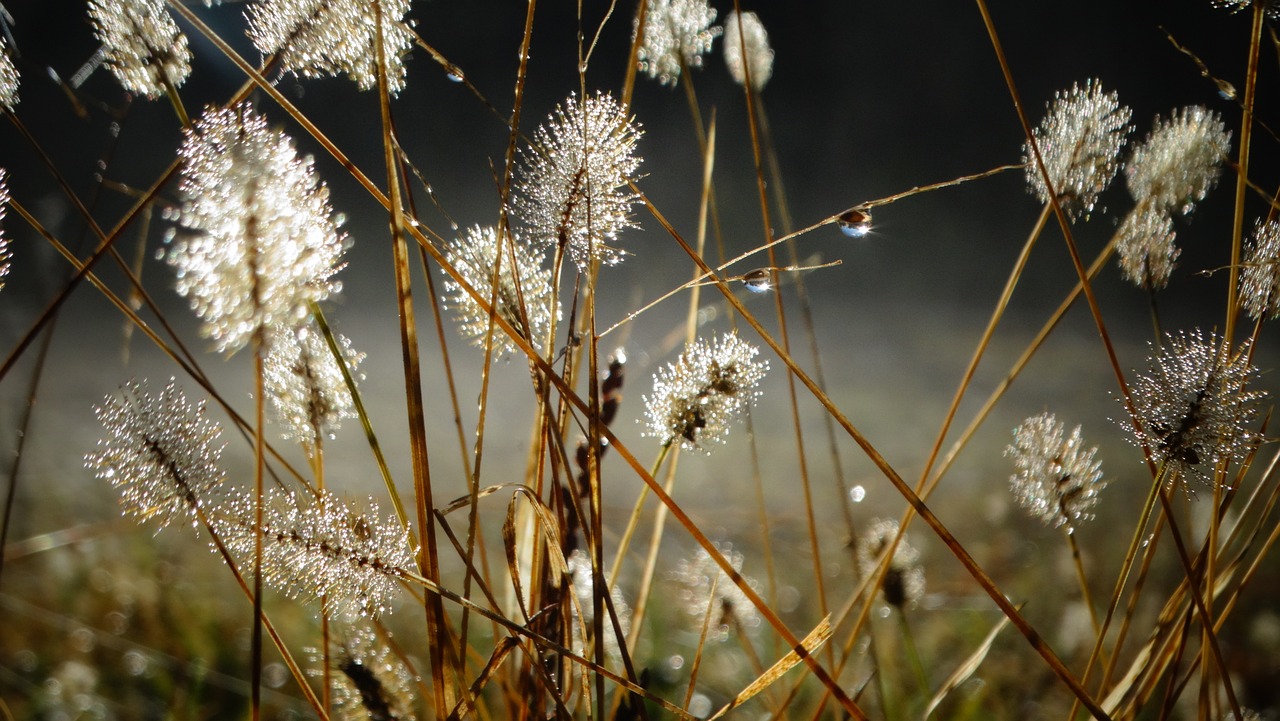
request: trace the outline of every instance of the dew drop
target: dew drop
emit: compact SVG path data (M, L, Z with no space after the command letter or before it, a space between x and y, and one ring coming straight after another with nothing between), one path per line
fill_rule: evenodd
M866 491L864 487L860 485L856 485L849 489L850 500L854 503L860 503L866 498Z
M763 293L772 290L774 286L771 269L762 268L745 273L741 278L744 285L748 290L757 293Z
M451 65L447 67L446 76L448 80L457 83L463 82L464 76L461 69Z
M872 227L872 215L866 211L853 208L838 216L838 223L843 233L847 236L855 238L862 238L868 235Z

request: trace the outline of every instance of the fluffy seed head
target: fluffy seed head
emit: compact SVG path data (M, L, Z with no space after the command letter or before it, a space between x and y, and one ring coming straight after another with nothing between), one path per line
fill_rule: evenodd
M414 675L372 628L361 623L350 628L335 646L330 658L334 683L333 705L338 719L377 721L399 721L413 719Z
M191 403L172 380L158 395L150 393L145 382L131 381L122 387L120 394L108 396L94 411L105 432L94 451L85 455L85 464L98 479L110 482L120 493L123 513L141 520L152 519L162 528L175 520L196 520L198 509L209 507L225 477L219 463L223 446L217 444L221 431L220 426L206 418L204 403Z
M1189 478L1211 485L1218 465L1242 457L1260 437L1251 427L1266 393L1251 388L1259 372L1248 360L1249 344L1243 344L1233 353L1222 347L1221 341L1212 335L1206 340L1198 329L1187 333L1169 334L1165 343L1150 360L1147 373L1136 378L1131 387L1140 429L1136 432L1127 417L1119 422L1133 434L1135 444L1149 449L1156 463L1165 468L1165 477L1170 485Z
M924 596L925 578L919 552L908 543L908 537L904 534L893 554L881 586L886 602L899 609L919 601ZM898 533L899 523L891 519L875 520L861 536L857 548L857 557L860 571L865 578L876 572L880 559Z
M257 49L264 54L281 53L282 70L306 77L337 76L346 73L362 91L377 87L377 24L374 3L367 0L262 0L248 9L249 35ZM411 51L414 36L411 26L404 18L409 9L410 0L380 0L383 48L389 90L394 94L404 88L406 72L402 59Z
M152 98L163 96L172 88L180 87L191 71L191 54L187 40L165 8L163 0L89 0L88 9L97 37L106 49L106 63L126 90Z
M18 91L20 83L20 77L11 57L7 42L4 38L0 36L0 106L10 111L14 110L19 101Z
M678 588L679 601L694 622L701 624L709 611L711 615L707 637L709 641L726 641L734 630L749 631L759 626L761 621L758 610L743 591L710 556L705 549L699 548L692 558L680 560L671 578ZM745 560L743 554L736 551L728 544L716 544L716 548L725 558L733 569L740 574ZM744 575L743 580L753 590L758 589L758 582Z
M1171 217L1164 211L1149 204L1142 204L1129 213L1119 228L1116 248L1124 277L1139 287L1150 290L1163 289L1168 283L1181 250L1174 245L1176 235Z
M1213 0L1212 4L1217 7L1223 8L1233 12L1239 12L1245 10L1251 9L1256 5L1262 5L1267 18L1274 20L1280 19L1280 6L1273 0Z
M326 597L332 609L341 615L375 616L389 609L400 588L400 579L415 569L413 547L405 528L394 518L380 518L377 505L370 500L367 512L357 512L326 490L314 496L275 490L264 499L263 526L255 527L255 498L248 493L230 502L215 524L228 550L251 566L257 534L263 536L262 580L291 597L314 598Z
M1247 260L1240 276L1240 301L1244 310L1255 320L1265 316L1270 319L1280 316L1280 224L1275 221L1259 222L1256 227Z
M740 14L731 11L726 17L723 50L726 63L731 76L740 85L746 85L748 72L752 89L761 92L771 77L774 53L770 46L767 32L755 12L744 12Z
M11 257L8 240L5 236L3 222L9 201L9 194L7 186L7 172L0 167L0 291L5 287L4 278L9 274Z
M1027 419L1014 430L1014 442L1006 448L1005 455L1013 459L1016 471L1010 479L1011 489L1020 505L1032 516L1053 527L1067 526L1070 531L1078 523L1093 518L1090 510L1097 502L1099 492L1106 484L1101 478L1101 461L1095 460L1096 448L1084 449L1080 425L1066 435L1065 425L1048 412Z
M264 362L264 381L266 394L271 400L284 440L297 441L309 450L314 448L319 440L332 437L342 420L356 416L353 400L342 373L325 337L313 321L293 328L280 328L273 330L271 348ZM343 361L355 381L363 379L357 368L366 355L353 349L349 340L341 335L334 335Z
M621 261L623 251L610 246L625 227L636 227L629 214L638 197L628 189L642 160L635 153L635 146L643 131L626 113L625 108L606 93L587 98L581 104L574 94L556 108L550 119L536 130L532 146L522 149L513 207L526 229L526 238L541 247L563 248L582 271L597 261L610 266Z
M309 159L298 158L293 141L280 131L271 129L248 103L229 109L209 109L188 133L180 152L184 165L181 187L187 199L180 219L186 232L173 234L167 260L177 271L177 292L189 298L193 309L204 322L203 335L213 339L217 350L232 353L246 345L259 332L300 323L309 314L309 304L323 300L342 287L332 277L339 269L338 260L349 244L329 206L328 190L319 180Z
M723 29L712 25L716 17L716 10L705 0L651 0L647 6L643 41L638 51L638 68L663 84L675 86L679 80L682 67L696 68L702 66L702 55L711 51L714 39L722 33Z
M494 228L473 226L448 249L447 259L486 302L493 298L495 313L506 321L535 346L544 340L550 326L554 304L555 317L559 318L559 308L552 297L551 273L543 267L541 255L515 238L511 244L501 243ZM453 311L462 335L483 346L489 327L489 314L458 283L445 280L445 301ZM495 323L493 339L494 352L500 355L515 353L518 348ZM495 287L493 282L495 265L499 270Z
M1167 121L1157 116L1153 128L1143 143L1135 148L1126 169L1128 190L1139 204L1147 203L1168 213L1189 214L1216 183L1223 163L1230 149L1230 134L1217 114L1199 106L1191 106L1173 112Z
M647 435L658 438L664 445L677 441L685 449L706 451L708 445L723 442L734 419L759 396L758 386L768 369L768 363L756 359L758 349L740 338L733 332L713 342L698 339L689 345L676 361L659 370L655 377L653 395L644 397L648 427Z
M1043 120L1033 133L1051 183L1066 214L1073 220L1092 212L1099 195L1110 183L1120 166L1119 156L1129 130L1130 109L1119 104L1117 93L1105 92L1097 82L1090 80L1082 87L1076 84L1069 91L1056 93ZM1051 195L1029 145L1024 143L1024 159L1029 190L1044 203L1050 203Z

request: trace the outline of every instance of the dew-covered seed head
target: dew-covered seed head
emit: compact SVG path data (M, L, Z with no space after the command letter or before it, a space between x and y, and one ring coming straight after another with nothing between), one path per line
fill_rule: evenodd
M122 387L120 393L108 396L93 410L105 433L95 450L85 455L85 465L98 479L109 482L119 493L122 512L139 520L154 520L161 529L175 521L196 521L200 509L216 504L225 476L219 462L224 445L219 443L221 427L206 417L204 403L191 403L172 379L159 394L152 393L145 382L130 381Z
M304 77L349 76L362 91L377 87L377 49L378 25L374 3L364 0L263 0L250 6L246 14L249 21L249 35L257 49L265 55L280 53L281 70ZM393 95L405 86L404 58L411 52L414 36L411 21L405 21L411 0L380 0L383 48L388 88Z
M1241 458L1260 438L1251 427L1267 392L1253 389L1259 371L1249 361L1249 344L1245 343L1233 351L1223 348L1220 340L1211 334L1207 339L1197 330L1169 335L1149 361L1148 371L1135 379L1131 386L1139 428L1126 418L1118 422L1133 434L1133 443L1148 449L1156 463L1163 468L1168 485L1183 481L1188 494L1194 490L1184 482L1190 478L1212 485L1219 465Z
M647 5L642 43L637 54L639 69L663 84L675 86L679 81L682 67L695 68L702 66L703 55L710 52L714 39L722 33L722 28L712 25L716 17L716 10L705 0L650 0Z
M634 151L643 130L628 116L625 108L606 93L589 97L581 102L573 94L554 111L550 119L535 131L532 145L523 149L515 183L514 210L525 229L524 238L535 245L553 250L559 248L585 272L595 261L611 266L621 261L624 253L613 245L624 228L636 226L631 217L631 207L638 199L629 187L642 160Z
M771 77L774 53L770 46L768 34L758 16L753 12L730 12L725 19L725 34L723 46L724 57L731 76L738 85L747 85L749 79L752 89L758 92L762 91Z
M493 227L472 226L450 246L447 252L447 260L486 303L493 301L493 311L535 347L544 341L553 317L559 318L559 307L552 297L551 272L543 266L543 255L514 237L511 243L503 243ZM490 328L489 314L473 296L452 279L446 279L444 301L455 317L461 334L477 345L483 345ZM493 329L494 352L500 356L515 353L519 348L495 323ZM495 285L495 267L498 271Z
M1149 205L1168 214L1189 214L1216 184L1229 150L1231 137L1218 114L1198 105L1173 111L1168 121L1157 117L1147 138L1135 148L1126 167L1127 187L1138 205Z
M1280 315L1280 224L1275 221L1259 221L1256 226L1245 263L1240 275L1240 288L1239 295L1241 306L1250 317L1256 320L1265 317L1272 320Z
M1013 443L1006 448L1005 455L1013 460L1016 472L1010 477L1010 487L1017 501L1030 515L1053 527L1066 526L1069 530L1092 517L1091 509L1097 503L1099 491L1107 484L1102 479L1101 462L1095 459L1097 448L1084 448L1080 425L1067 434L1065 425L1048 412L1027 419L1015 429Z
M712 342L698 340L689 345L675 362L660 370L655 377L653 394L644 398L647 411L648 435L659 439L663 444L678 443L685 449L707 451L709 445L723 442L732 423L759 395L758 386L768 369L767 362L755 359L759 350L733 333Z
M1033 133L1051 185L1063 210L1072 221L1088 215L1094 208L1100 193L1106 189L1121 165L1119 156L1129 130L1130 108L1120 105L1116 92L1107 92L1095 81L1091 80L1056 94L1047 107L1047 113ZM1024 159L1029 190L1046 204L1051 200L1050 190L1028 143L1024 145Z
M919 553L908 541L904 533L888 563L888 567L880 589L887 603L900 610L919 601L924 596L925 576ZM899 532L899 523L891 519L875 520L859 538L856 553L860 572L864 578L872 576L876 571L881 558Z
M11 56L6 38L0 37L0 106L12 112L20 101L18 93L20 82L20 76Z
M310 312L310 306L341 290L334 278L349 242L330 206L328 189L318 178L310 158L298 157L292 139L271 127L248 103L225 109L210 108L188 132L179 154L184 162L181 187L186 199L180 218L182 228L174 233L166 257L177 273L177 292L188 298L194 311L204 321L203 334L213 340L218 351L233 353L274 327L291 327L302 322Z
M106 64L126 90L152 98L166 95L170 89L181 86L191 71L191 54L186 36L182 33L164 6L164 0L89 0L88 12L98 38L106 50Z

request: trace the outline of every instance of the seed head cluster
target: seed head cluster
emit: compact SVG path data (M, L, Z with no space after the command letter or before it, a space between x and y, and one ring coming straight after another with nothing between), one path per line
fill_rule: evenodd
M1116 247L1122 272L1125 278L1142 289L1157 290L1165 287L1171 278L1180 250L1174 243L1176 234L1172 217L1168 214L1140 206L1125 217L1118 230Z
M0 168L0 291L5 287L4 279L10 271L10 261L11 257L8 240L5 236L3 223L9 202L9 193L7 185L7 174L4 168Z
M756 400L759 393L757 388L768 369L767 362L755 359L759 350L732 332L712 342L699 339L690 344L675 362L660 370L655 377L653 395L644 397L648 426L647 435L657 438L664 444L677 442L686 449L707 451L709 445L723 442L735 418Z
M1218 114L1199 106L1190 106L1173 112L1167 121L1157 116L1152 130L1143 143L1135 148L1126 168L1127 186L1134 200L1140 205L1148 202L1167 213L1189 214L1216 184L1224 161L1230 149L1230 135Z
M893 607L900 609L917 602L923 597L925 588L925 577L918 550L909 544L907 537L904 533L888 563L888 568L881 585L885 601ZM856 552L860 571L864 579L876 573L881 558L899 532L899 523L891 519L881 519L875 521L860 537Z
M250 25L249 34L256 48L265 55L279 53L282 70L306 77L349 75L362 91L377 87L377 46L378 26L375 3L365 0L263 0L250 6L246 14ZM381 27L388 88L393 94L404 88L406 71L402 60L412 49L414 34L410 23L404 19L409 10L410 0L380 0Z
M747 85L749 80L752 90L761 92L771 77L774 55L769 42L768 34L755 12L730 13L726 16L723 49L725 61L731 76L738 85Z
M1240 276L1239 298L1243 309L1255 320L1262 318L1274 319L1280 315L1280 224L1275 221L1259 222L1256 227L1245 264Z
M309 158L298 158L292 140L281 131L271 129L249 104L207 111L188 133L180 152L184 164L181 187L187 199L180 219L185 231L173 235L167 261L177 270L177 292L186 297L204 323L203 334L214 341L216 349L231 354L276 325L295 326L308 315L310 303L322 301L341 287L332 277L349 242L330 208L328 188L320 182Z
M1174 244L1173 215L1189 215L1216 183L1230 144L1230 136L1218 115L1197 105L1174 111L1167 121L1157 116L1152 130L1142 144L1135 148L1126 167L1127 187L1136 204L1120 227L1116 246L1123 275L1136 285L1149 290L1157 290L1167 286L1180 251Z
M721 642L727 640L734 631L749 632L759 626L761 622L758 610L746 594L712 558L705 549L699 548L692 558L680 560L671 578L678 588L679 599L687 614L699 625L710 612L707 640ZM717 544L716 548L723 556L740 576L745 557L727 544ZM743 582L754 591L758 586L758 582L744 575Z
M1027 419L1015 429L1013 443L1005 450L1005 455L1013 459L1016 473L1010 477L1011 490L1019 503L1030 515L1053 527L1066 526L1070 532L1079 523L1093 518L1090 510L1097 502L1099 493L1106 484L1102 479L1101 462L1095 459L1097 448L1085 449L1078 425L1067 435L1065 425L1048 412Z
M1260 438L1251 427L1266 393L1252 388L1259 372L1249 361L1248 342L1231 353L1212 333L1207 339L1198 330L1168 335L1165 343L1150 360L1147 373L1137 377L1132 385L1132 395L1140 428L1135 431L1128 418L1119 422L1133 433L1135 444L1149 449L1154 461L1163 468L1169 485L1192 478L1212 485L1218 465L1241 458ZM1188 494L1194 489L1184 483Z
M532 146L523 149L515 186L514 209L526 229L525 238L540 247L562 250L584 271L597 261L610 266L622 261L623 251L612 246L622 229L636 226L629 211L638 198L628 189L642 160L634 151L643 130L628 116L625 108L606 93L586 98L582 103L571 94L535 132Z
M0 36L0 107L13 112L19 101L18 91L20 83L20 76L11 56L7 41Z
M325 337L315 323L306 323L293 328L279 328L273 331L271 348L264 363L264 387L279 423L281 436L286 440L297 441L310 450L327 438L332 438L342 420L356 416L353 400L345 379ZM334 335L343 361L353 380L363 379L357 368L366 355L353 349L350 341L342 335Z
M555 317L559 318L559 309L553 298L550 271L544 268L542 255L514 238L512 243L501 243L495 228L473 226L448 249L447 260L486 303L492 300L494 312L512 326L523 337L535 345L543 341L550 327L554 306ZM462 335L478 345L483 345L490 327L489 314L473 296L452 280L445 280L445 302L452 309ZM519 349L495 323L493 333L493 349L499 356L514 353ZM498 271L495 285L495 267Z
M332 676L335 680L333 699L336 719L368 719L372 721L405 721L414 718L415 677L410 670L372 628L359 624L347 631L331 655Z
M676 86L683 68L702 67L702 56L710 51L715 40L724 29L713 25L717 11L705 0L651 0L647 5L642 44L638 51L638 68L664 85Z
M106 434L85 457L85 465L101 480L109 482L120 494L123 513L141 520L153 520L162 528L174 521L195 521L199 511L219 496L224 477L219 461L223 446L218 444L221 428L206 417L204 403L190 403L181 389L171 380L159 394L152 394L144 382L129 382L115 395L108 396L94 411Z
M186 36L182 34L164 6L164 0L89 0L88 12L98 38L106 50L106 63L126 90L152 98L163 96L183 83L191 71L191 54Z
M1047 114L1033 133L1051 185L1064 212L1073 220L1089 214L1095 206L1099 194L1107 188L1120 166L1120 154L1129 131L1130 108L1120 105L1116 92L1107 92L1095 81L1089 80L1084 86L1076 85L1066 92L1058 92L1048 106ZM1024 159L1029 190L1044 203L1050 203L1051 194L1029 144L1024 144Z
M377 506L370 500L368 512L357 512L332 493L323 490L315 496L277 490L264 497L264 518L260 528L254 524L256 499L249 493L228 501L215 526L231 554L252 562L257 535L262 535L262 580L291 597L318 598L323 596L338 615L375 616L390 609L405 574L415 570L413 546L404 527L393 518L380 518Z

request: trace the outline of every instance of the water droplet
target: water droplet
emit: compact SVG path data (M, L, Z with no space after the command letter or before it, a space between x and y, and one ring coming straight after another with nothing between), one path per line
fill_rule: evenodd
M674 670L679 670L684 666L685 660L683 656L678 654L676 654L669 657L668 662L669 667Z
M872 216L869 212L855 208L838 215L838 223L843 233L847 236L857 238L862 238L867 236L872 226Z
M860 503L866 498L866 491L864 487L860 485L856 485L849 489L850 500L854 503Z
M464 76L461 69L452 65L447 66L446 75L447 79L453 82L458 83L463 82Z
M755 293L763 293L772 290L774 285L771 269L762 268L748 272L741 277L742 282L747 289Z

